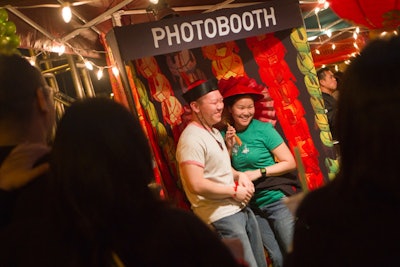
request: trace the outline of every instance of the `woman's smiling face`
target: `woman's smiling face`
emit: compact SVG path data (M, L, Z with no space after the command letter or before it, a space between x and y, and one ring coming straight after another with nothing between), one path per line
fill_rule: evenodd
M229 107L229 111L232 115L232 117L234 121L234 126L237 131L241 131L245 130L250 123L254 116L255 110L254 101L252 97L248 95L243 95L245 96L241 97L235 101L231 107Z

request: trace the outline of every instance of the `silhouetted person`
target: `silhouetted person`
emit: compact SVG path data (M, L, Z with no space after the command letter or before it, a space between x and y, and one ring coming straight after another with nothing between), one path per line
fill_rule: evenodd
M400 108L400 37L387 40L372 40L346 69L341 85L338 103L337 126L338 139L340 143L340 171L334 180L325 186L307 194L297 209L297 219L295 227L293 250L285 266L313 267L348 266L398 266L398 242L400 235L397 218L400 213L400 183L398 165L399 158L396 153L400 150Z

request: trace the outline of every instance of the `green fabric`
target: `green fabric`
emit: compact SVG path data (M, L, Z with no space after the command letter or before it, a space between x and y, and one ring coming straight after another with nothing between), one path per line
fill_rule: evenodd
M239 171L244 171L258 169L264 167L270 166L275 164L275 160L274 157L270 151L274 149L278 146L283 143L283 139L273 126L272 124L259 121L260 120L253 119L246 130L242 132L237 132L237 134L243 143L242 146L235 145L232 150L231 161L234 168Z
M245 131L236 133L242 142L242 146L235 145L232 149L231 161L233 168L239 171L255 170L264 167L270 166L275 164L275 160L271 151L284 142L283 138L281 136L276 130L272 124L253 119ZM281 190L268 190L266 189L261 191L256 192L250 203L251 206L261 207L279 200L285 196ZM225 138L225 131L221 133Z
M268 204L273 203L279 200L285 196L280 190L260 190L262 191L257 191L253 197L250 202L250 206L257 207L261 208L262 207Z

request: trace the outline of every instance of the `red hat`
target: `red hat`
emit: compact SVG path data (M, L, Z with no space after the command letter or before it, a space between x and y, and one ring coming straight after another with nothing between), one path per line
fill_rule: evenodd
M218 87L221 93L225 100L229 98L234 96L245 95L251 95L255 101L260 100L265 96L261 92L263 87L258 85L256 81L246 76L242 76L240 77L231 77L228 79L222 79L218 81Z
M218 89L217 85L214 79L211 79L207 81L203 80L198 80L189 85L186 92L182 95L185 100L188 103L192 103L190 102L195 101L202 96L205 95L210 92Z

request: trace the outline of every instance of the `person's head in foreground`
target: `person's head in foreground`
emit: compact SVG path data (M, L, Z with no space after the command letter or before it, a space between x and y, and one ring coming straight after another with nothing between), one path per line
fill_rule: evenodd
M397 167L399 157L390 155L400 152L400 111L399 107L400 101L400 38L396 37L388 40L374 40L362 50L361 55L354 60L346 71L341 84L341 94L339 98L337 122L341 161L340 166L343 177L351 187L362 184L369 183L377 189L383 189L394 193L400 184ZM384 172L384 180L381 179Z
M55 121L55 111L52 90L47 84L42 74L39 69L31 65L25 58L15 54L11 55L0 54L0 145L15 145L24 142L30 142L45 143L50 140L51 131Z
M51 169L54 175L54 185L55 193L65 217L71 220L71 225L76 225L85 234L98 232L112 225L113 221L118 222L121 212L131 210L140 214L153 205L154 200L148 185L153 180L153 172L150 148L138 120L123 106L111 100L103 98L94 98L75 102L67 109L58 126L53 148L51 160Z

